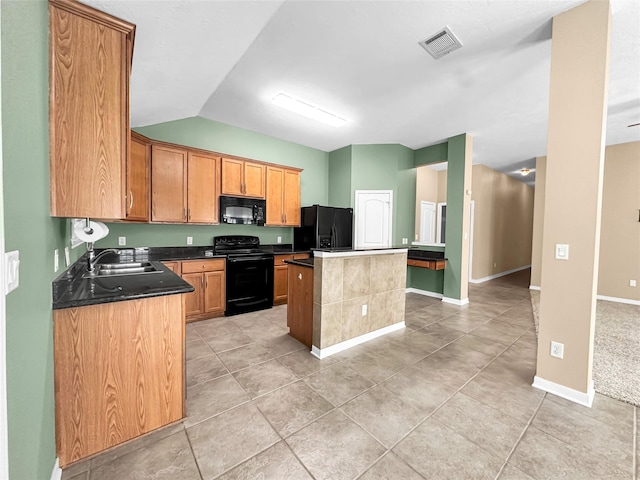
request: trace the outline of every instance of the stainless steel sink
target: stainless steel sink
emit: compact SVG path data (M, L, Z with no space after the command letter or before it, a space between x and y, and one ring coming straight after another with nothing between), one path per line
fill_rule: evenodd
M96 264L94 272L87 272L84 277L116 276L162 273L163 271L157 268L150 262L130 262L132 263L110 264Z

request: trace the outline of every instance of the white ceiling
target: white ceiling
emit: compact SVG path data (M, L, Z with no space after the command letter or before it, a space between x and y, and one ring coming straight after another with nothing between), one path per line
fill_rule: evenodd
M581 4L583 0L310 1L302 0L270 1L136 0L132 1L84 0L87 4L137 24L131 87L131 121L134 128L197 115L330 152L349 144L399 143L416 150L468 131L474 138L473 160L509 174L535 166L534 157L545 154L546 148L552 16ZM640 127L626 127L640 121L640 2L636 0L612 0L612 28L607 145L640 140ZM347 125L336 129L283 110L270 102L281 91L348 119ZM448 25L463 44L462 48L436 61L417 43Z

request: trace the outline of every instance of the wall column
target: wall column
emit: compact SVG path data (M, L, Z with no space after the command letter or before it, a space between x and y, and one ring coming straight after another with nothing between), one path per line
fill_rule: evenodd
M540 290L541 278L542 244L544 215L545 190L546 176L546 157L536 157L534 205L532 248L530 287L533 290Z
M553 21L548 142L547 154L541 280L540 321L536 375L533 386L590 407L594 395L592 375L593 344L599 258L600 226L605 140L610 24L610 0L592 0L555 17ZM550 355L551 340L564 344L564 359L555 358ZM555 259L556 244L569 244L568 260Z
M462 134L455 137L450 138L448 142L447 203L445 239L445 256L448 260L444 275L443 302L463 305L468 303L469 240L470 220L470 210L472 175L472 137L467 134Z

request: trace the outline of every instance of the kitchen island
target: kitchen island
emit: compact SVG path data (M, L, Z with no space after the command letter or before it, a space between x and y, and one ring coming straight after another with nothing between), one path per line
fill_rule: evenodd
M293 261L289 263L309 270L313 268L313 308L312 319L306 321L307 325L311 324L311 353L318 358L323 358L398 329L404 328L407 252L406 248L392 249L327 251L315 250L312 268L310 262ZM295 313L296 304L302 301L300 297L302 290L296 288L296 283L305 280L304 271L300 271L289 278L290 312ZM299 312L294 320L289 319L290 329L300 320Z

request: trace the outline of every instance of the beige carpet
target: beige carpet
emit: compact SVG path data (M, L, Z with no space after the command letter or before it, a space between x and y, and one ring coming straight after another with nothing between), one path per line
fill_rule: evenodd
M599 300L597 304L595 334L593 376L596 392L636 405L640 407L640 306L617 303ZM531 291L531 298L534 314L536 333L538 330L538 318L539 292Z

